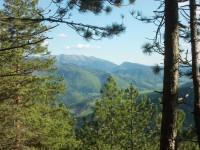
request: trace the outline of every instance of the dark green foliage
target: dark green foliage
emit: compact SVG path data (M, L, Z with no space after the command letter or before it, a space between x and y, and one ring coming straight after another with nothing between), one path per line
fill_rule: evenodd
M105 1L93 0L66 0L63 4L63 0L61 1L53 1L56 5L58 7L55 16L49 16L46 20L51 22L51 20L55 20L52 22L57 22L66 24L74 30L81 36L85 39L88 40L94 39L109 38L113 37L114 35L118 35L126 30L123 24L113 23L109 25L102 27L85 23L74 23L72 16L72 9L75 9L79 11L77 12L83 13L87 13L91 12L95 14L96 15L98 15L104 12L108 15L111 11L113 6L120 6L122 3L122 1L108 1L108 3L105 3ZM129 1L128 3L133 3L133 1Z
M154 74L157 75L159 74L162 69L161 68L158 64L154 66L153 67L152 69Z
M88 120L84 117L83 125L79 132L78 137L83 143L82 148L85 149L136 149L156 148L158 146L157 144L151 145L156 139L155 133L156 129L156 118L157 112L155 106L148 100L144 98L137 103L135 100L138 95L137 90L131 84L128 89L124 90L119 90L116 83L112 76L108 77L108 81L102 89L101 92L102 94L102 98L96 102L94 108L94 112Z
M78 140L76 139L74 129L76 122L71 116L67 108L62 104L57 104L57 100L64 91L66 85L62 77L55 77L55 69L52 65L56 62L50 55L46 47L42 46L42 42L47 38L43 34L51 28L40 23L40 21L44 21L42 16L43 10L37 8L37 4L38 0L5 0L4 8L0 12L1 16L7 17L11 17L9 23L4 20L0 22L0 79L0 96L0 149L63 149L103 149L109 149L113 150L124 149L158 149L158 138L160 126L160 116L158 116L156 108L149 99L145 98L137 100L138 92L131 82L138 86L141 85L140 89L151 89L156 86L160 87L159 81L155 83L158 78L153 78L149 73L149 67L136 64L125 63L119 66L106 62L109 66L99 62L94 59L89 63L85 64L84 68L69 64L66 65L60 64L57 74L63 74L65 79L68 80L69 89L71 93L67 94L68 98L72 100L76 98L81 101L92 95L91 99L98 96L99 89L105 82L105 76L107 77L109 73L113 73L121 87L117 88L117 84L113 77L109 76L108 80L101 90L101 99L97 100L94 105L94 111L89 118L84 118L82 127L77 133ZM81 7L76 7L79 11L84 13L90 11L96 14L106 11L108 14L111 10L111 7L104 6L104 1L91 0L67 1L67 7L60 7L63 0L57 0L52 3L58 3L57 18L61 20L78 4ZM77 29L77 24L71 22L67 23L86 39L91 39L95 36L100 37L111 37L120 33L124 30L123 25L113 24L104 28L89 25L79 24ZM183 112L179 111L178 130L180 137L180 149L196 148L196 144L183 142L184 138L196 140L193 129L189 128L183 132L182 125L185 116ZM108 1L115 6L120 6L123 2L120 0ZM23 21L23 17L31 19L38 19L38 22ZM88 67L92 65L97 70L92 70ZM122 87L126 87L129 86L125 91L124 89L118 90ZM90 100L88 100L86 105L90 106ZM83 101L78 105L82 108ZM135 0L129 0L131 4ZM46 20L51 21L51 17ZM149 80L143 79L144 76ZM97 62L97 66L94 62Z
M105 85L101 91L102 95L102 99L96 102L94 108L94 112L88 119L84 118L82 127L79 132L78 137L83 142L82 149L112 149L114 146L114 149L133 149L158 149L159 145L160 127L161 115L156 117L156 110L154 105L150 101L145 98L137 102L133 100L136 100L138 93L136 89L132 85L125 90L118 90L115 82L112 77L109 77L108 81ZM196 131L191 132L191 128L186 129L184 121L186 116L188 113L185 114L183 111L179 110L178 117L178 149L197 149L196 137L194 136ZM159 93L149 96L156 100L157 105L159 105Z
M198 144L196 135L196 131L195 131L194 127L190 126L186 129L188 130L184 130L179 138L179 142L178 146L180 150L186 150L190 149L193 150L197 150L198 148Z
M75 122L70 115L67 109L63 106L53 106L60 95L64 92L66 84L62 77L55 77L55 69L52 65L56 62L51 58L46 46L42 46L44 34L48 27L39 22L35 22L28 26L26 22L18 20L13 20L9 24L4 22L0 22L0 31L4 31L0 42L0 79L0 128L0 149L74 149L78 144L75 139L74 130ZM0 10L0 14L4 16L22 17L28 17L33 16L40 19L39 10L37 7L37 0L5 0L4 9ZM33 43L22 47L20 46L28 42ZM7 47L12 49L1 50ZM10 48L13 46L17 48Z
M183 130L187 129L191 124L194 124L193 116L192 111L193 113L193 108L194 96L193 91L191 87L192 87L192 83L190 82L187 83L182 85L179 89L179 98L183 97L188 94L189 95L183 102L179 104L179 109L184 111L185 115L185 119L183 123ZM145 92L140 92L139 98L146 96L150 98L153 103L159 107L160 107L161 100L162 96L162 93L158 93L153 91L147 91ZM161 108L158 109L161 110Z
M79 1L81 7L79 9L80 12L92 11L91 10L96 14L100 13L103 9L103 3L101 1L97 0L89 1L90 0L87 0L83 1Z
M17 132L16 133L17 128L16 125L20 126L19 130L20 132L20 138L19 147L23 149L31 149L29 148L36 149L71 149L78 147L79 143L75 139L75 135L74 131L75 121L70 115L69 112L63 105L50 107L44 103L45 104L41 103L30 106L32 107L15 106L12 110L5 104L0 106L0 121L1 119L0 132L1 143L0 149L11 149L15 148ZM12 120L17 120L19 124L18 124Z

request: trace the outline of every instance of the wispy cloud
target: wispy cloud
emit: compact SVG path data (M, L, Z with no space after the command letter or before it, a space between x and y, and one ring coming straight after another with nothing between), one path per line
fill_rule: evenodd
M63 48L67 50L70 49L100 49L101 47L96 45L84 44L78 44L74 46L72 46L68 45Z
M189 1L185 1L185 2L178 3L178 6L181 7L187 5L189 5Z
M46 41L45 40L42 44L42 46L49 46L50 44L50 42Z
M57 35L57 37L62 38L66 38L68 36L66 34L62 33L61 33Z

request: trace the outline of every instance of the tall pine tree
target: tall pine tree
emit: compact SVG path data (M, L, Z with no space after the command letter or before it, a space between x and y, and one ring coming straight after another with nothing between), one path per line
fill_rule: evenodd
M46 149L50 146L56 149L65 149L73 146L75 139L73 132L74 124L75 123L65 108L61 107L56 108L52 108L52 104L56 101L59 95L64 92L66 86L61 77L55 77L55 68L53 65L55 61L51 58L50 54L45 46L41 46L44 40L44 33L50 28L38 22L35 22L28 25L27 23L20 20L12 20L9 24L2 22L0 24L1 37L0 46L2 50L4 47L8 47L12 48L0 52L0 79L0 93L1 97L0 104L0 133L0 149L24 149L28 147ZM4 0L4 8L0 12L1 16L22 17L29 17L40 18L39 12L42 10L37 8L38 0ZM55 138L51 138L53 133ZM27 43L33 43L31 44L26 44ZM22 47L21 45L26 45Z
M138 95L138 92L134 86L130 84L130 87L125 90L119 90L115 81L113 77L108 77L108 81L102 89L101 91L102 95L102 98L96 102L94 108L94 112L89 119L84 118L83 125L79 132L79 138L82 142L83 149L111 149L142 149L151 148L153 149L158 148L158 134L156 134L157 128L156 128L157 111L155 106L149 101L145 98L137 102L136 99ZM157 143L155 142L157 138Z

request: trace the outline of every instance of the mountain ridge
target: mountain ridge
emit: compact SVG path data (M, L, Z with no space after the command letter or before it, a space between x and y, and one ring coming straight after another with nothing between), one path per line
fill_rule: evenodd
M127 63L137 65L149 67L152 67L152 65L147 65L138 63L125 61L119 64L113 62L105 59L94 57L96 56L92 56L78 55L71 55L65 54L62 54L58 55L53 55L53 57L56 57L57 61L59 58L59 61L62 61L61 57L62 58L70 58L70 61L72 58L74 62L74 60L79 60L79 62L82 58L82 60L86 60L88 61L89 59L94 61L98 61L107 62L113 64L117 66L119 66L123 65Z
M64 94L66 102L78 102L83 101L100 96L100 92L101 87L105 84L109 75L112 75L115 79L120 88L127 88L131 82L132 84L138 88L139 91L162 89L163 75L163 71L158 75L154 75L152 71L152 66L148 66L136 63L126 62L119 65L113 63L105 60L94 57L93 56L89 57L82 55L66 55L62 54L62 55L55 56L57 61L58 71L57 69L57 74L63 76L67 82L68 86L68 91ZM188 81L184 79L179 79L182 84Z
M123 88L124 89L128 87L131 83L138 88L139 94L138 100L145 96L151 99L153 103L159 106L159 98L163 97L158 93L154 92L154 90L162 90L163 72L158 75L153 74L152 70L152 66L148 66L136 63L126 62L119 65L94 57L87 57L83 55L62 55L56 57L58 69L57 72L58 75L62 75L67 82L67 90L64 94L60 99L64 104L68 106L72 114L77 117L82 118L82 116L90 114L93 110L93 106L95 102L95 100L101 97L100 90L102 86L106 83L109 75L112 75L116 81L119 89ZM181 83L179 89L181 95L189 94L189 98L187 101L187 105L180 105L179 108L185 111L186 115L186 120L184 123L184 127L188 127L191 122L193 123L193 119L191 113L193 110L193 101L194 97L193 92L191 88L192 84L191 80L188 80L184 78L179 79L180 83Z
M117 64L115 64L109 61L97 58L93 56L88 57L83 55L68 55L63 54L55 56L58 62L61 63L65 63L69 64L70 63L75 64L79 66L83 66L89 68L100 70L105 70L106 68L106 71L112 70L116 68L117 66Z

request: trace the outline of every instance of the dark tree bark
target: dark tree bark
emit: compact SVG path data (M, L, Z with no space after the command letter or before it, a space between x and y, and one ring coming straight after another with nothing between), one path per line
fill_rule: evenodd
M163 108L162 119L161 130L160 145L160 149L163 150L174 150L178 147L176 145L177 131L177 115L178 111L177 107L178 103L178 87L179 65L179 59L178 38L179 31L178 22L178 1L176 0L165 0L165 40L164 44L165 48L164 57L164 71L163 92Z
M191 33L190 31L191 37L191 43L192 61L192 75L193 79L194 93L194 117L195 125L197 133L199 148L200 146L200 87L199 80L200 82L199 71L199 63L198 58L199 60L198 39L197 26L196 9L196 1L194 0L190 0L190 21Z

